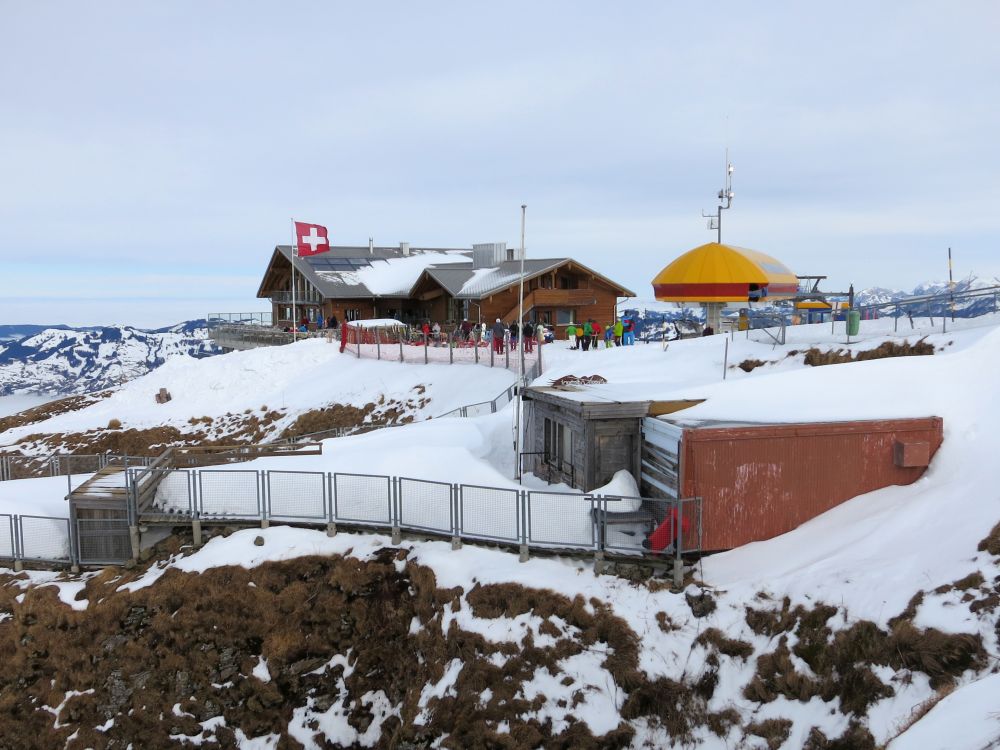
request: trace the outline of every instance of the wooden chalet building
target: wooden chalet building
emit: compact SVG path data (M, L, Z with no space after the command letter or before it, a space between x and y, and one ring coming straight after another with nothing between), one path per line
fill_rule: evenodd
M520 271L520 260L516 250L506 248L505 242L477 245L470 249L412 248L404 242L398 247L332 247L329 252L302 258L294 256L291 246L279 246L274 249L256 297L271 300L274 325L288 326L305 315L312 323L335 316L338 321L393 317L409 325L427 320L451 324L465 319L492 324L498 318L508 324L517 318ZM524 318L553 327L563 338L566 325L592 318L603 326L614 317L618 298L635 296L632 291L570 258L524 259ZM292 263L295 267L296 310L292 309Z

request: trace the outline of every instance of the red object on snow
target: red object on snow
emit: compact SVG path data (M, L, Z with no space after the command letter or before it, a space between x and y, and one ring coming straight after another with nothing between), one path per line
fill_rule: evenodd
M327 228L320 225L305 223L294 221L297 246L297 253L299 257L306 257L330 251L330 246Z
M671 547L676 537L675 531L678 512L675 506L666 518L653 532L649 538L651 551L659 553L664 550ZM686 515L681 518L680 526L682 537L690 531L691 525L691 518Z

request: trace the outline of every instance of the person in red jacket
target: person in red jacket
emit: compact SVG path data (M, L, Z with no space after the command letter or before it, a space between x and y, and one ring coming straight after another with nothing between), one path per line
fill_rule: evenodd
M676 531L678 515L678 509L675 505L668 515L643 543L644 547L650 549L655 553L670 552L674 551L673 545L676 540ZM691 529L691 518L685 514L680 520L680 528L682 541Z

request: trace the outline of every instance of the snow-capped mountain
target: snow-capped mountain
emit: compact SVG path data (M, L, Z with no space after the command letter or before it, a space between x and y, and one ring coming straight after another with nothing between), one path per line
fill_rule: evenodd
M90 328L49 328L11 342L0 344L0 396L18 392L77 394L113 387L155 369L171 358L182 356L201 358L221 353L207 337L205 320L195 320L160 329L146 330L125 326Z

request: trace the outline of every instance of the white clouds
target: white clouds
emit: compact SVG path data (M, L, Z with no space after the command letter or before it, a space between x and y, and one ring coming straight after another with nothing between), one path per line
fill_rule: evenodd
M38 255L67 261L84 257L95 270L154 256L183 290L185 275L256 277L275 243L285 241L290 214L329 223L338 242L400 241L449 246L516 237L518 204L529 203L529 242L544 255L574 254L598 268L624 246L636 249L622 283L639 288L676 252L709 238L699 215L719 188L723 145L729 144L737 164L736 205L726 218L728 239L765 250L803 252L801 265L825 271L841 265L847 278L904 287L906 269L860 252L850 267L851 248L878 245L888 259L905 253L932 266L941 242L967 245L966 258L987 260L1000 233L994 219L1000 65L993 34L1000 13L994 3L875 5L869 3L682 6L654 3L616 7L597 3L429 4L381 9L313 4L287 6L179 3L167 5L19 6L4 15L10 37L0 53L3 118L0 125L0 262Z

